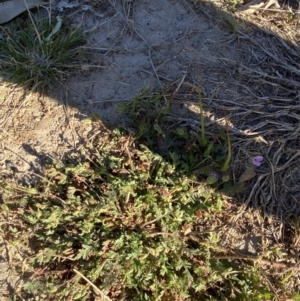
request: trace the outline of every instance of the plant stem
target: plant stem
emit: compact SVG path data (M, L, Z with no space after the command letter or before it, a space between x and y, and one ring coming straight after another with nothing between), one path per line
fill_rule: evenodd
M226 116L226 112L225 114L225 119L226 125L225 129L226 127L227 141L228 151L226 160L224 164L221 169L222 172L227 171L227 170L229 166L229 164L231 160L231 154L232 156L231 147L231 142L228 128L228 124Z
M203 107L203 103L201 93L201 88L198 82L198 88L197 86L198 92L199 102L200 112L201 130L201 138L200 145L201 147L205 147L207 144L207 140L205 136L205 127L204 120Z
M107 296L95 285L86 277L80 272L78 270L74 269L73 270L74 272L86 281L94 288L97 293L101 295L103 299L105 299L109 301L113 301Z

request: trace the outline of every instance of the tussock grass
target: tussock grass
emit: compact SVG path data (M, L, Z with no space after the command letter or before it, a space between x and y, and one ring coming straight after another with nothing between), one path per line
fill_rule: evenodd
M1 33L2 39L0 39L0 63L3 67L9 80L34 91L41 91L47 89L55 83L60 83L65 80L69 69L76 67L76 59L80 51L79 45L82 45L84 41L84 36L80 28L75 28L64 26L61 19L49 22L49 20L40 17L32 18L27 21L23 21L19 19L11 26L2 27Z

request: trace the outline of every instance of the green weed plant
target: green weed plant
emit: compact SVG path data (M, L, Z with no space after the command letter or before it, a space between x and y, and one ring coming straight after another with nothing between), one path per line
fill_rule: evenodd
M183 159L172 160L177 164L168 162L162 157L120 130L109 132L103 129L98 142L94 147L93 158L86 153L81 160L67 159L63 162L51 162L45 167L42 181L34 187L29 187L2 182L4 204L0 207L2 216L11 215L10 222L1 224L1 231L8 241L31 250L19 269L24 279L22 290L18 295L27 300L39 295L41 300L205 300L266 300L270 295L256 270L238 264L230 259L218 259L218 235L210 229L217 215L222 213L222 200L219 194L205 184L196 181L178 167Z
M150 148L159 153L168 161L175 165L180 170L186 174L193 176L198 180L204 180L214 188L222 189L233 195L241 189L238 185L234 186L230 180L229 171L229 167L231 159L231 142L226 119L226 128L220 130L220 134L209 140L206 135L203 106L201 90L198 86L197 90L198 94L200 111L199 118L199 131L197 132L187 126L170 127L169 118L169 106L165 102L161 95L157 94L150 96L150 91L144 90L127 104L119 106L119 110L127 115L129 124L127 126L134 130L135 136Z

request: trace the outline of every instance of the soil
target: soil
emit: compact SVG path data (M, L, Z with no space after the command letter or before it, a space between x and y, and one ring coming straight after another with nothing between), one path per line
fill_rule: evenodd
M127 102L144 88L165 93L178 89L172 100L173 105L171 118L176 125L187 125L194 129L199 127L199 110L196 89L197 85L201 85L209 134L213 136L220 128L225 126L225 116L229 121L233 147L232 177L236 182L253 155L264 154L265 162L249 185L247 193L236 200L240 204L232 224L238 223L238 217L248 221L233 230L243 232L244 242L231 240L228 236L224 237L224 246L231 243L240 251L248 252L247 245L252 244L250 254L260 253L262 246L261 238L269 237L271 244L285 240L284 234L272 229L267 233L261 233L265 214L271 219L278 220L278 226L283 223L282 214L300 215L300 208L295 201L300 199L299 151L300 111L299 21L295 12L284 10L280 13L273 11L262 11L252 14L235 13L234 17L225 11L225 3L220 2L173 0L76 1L59 0L52 4L53 14L83 26L84 30L92 31L86 45L88 59L83 62L81 70L75 69L63 85L58 84L42 95L25 91L19 87L3 81L0 86L0 172L3 177L8 176L13 172L16 178L32 177L39 172L41 163L48 158L62 159L66 154L77 153L96 133L91 117L96 113L107 126L111 128L126 123L126 117L116 111L118 104ZM261 210L252 219L252 226L244 214L247 205Z

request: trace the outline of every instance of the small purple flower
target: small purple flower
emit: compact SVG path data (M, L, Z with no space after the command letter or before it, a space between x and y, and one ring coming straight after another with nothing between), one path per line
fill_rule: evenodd
M212 172L208 175L211 177L215 178L217 181L220 177L219 174L215 172Z
M252 163L256 166L258 167L261 166L263 160L264 160L263 156L259 155L257 156L256 156L252 159Z

